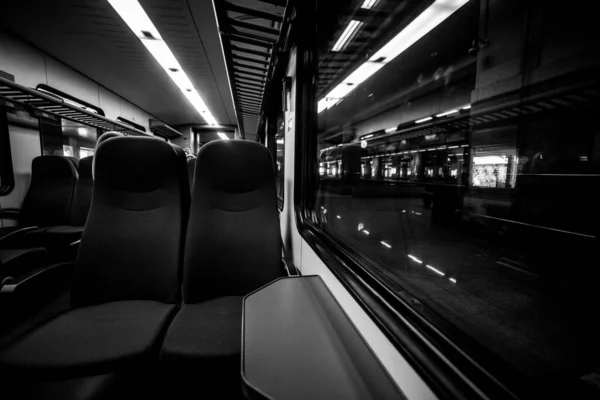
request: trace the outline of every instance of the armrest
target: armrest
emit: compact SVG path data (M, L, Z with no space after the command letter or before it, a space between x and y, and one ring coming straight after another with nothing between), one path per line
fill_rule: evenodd
M16 208L0 208L0 219L20 219L21 215L21 210Z
M35 230L40 228L37 226L31 226L27 227L23 227L15 230L5 235L0 238L0 248L2 248L15 247L10 245L14 239L19 237L19 236L31 231Z
M67 263L60 263L47 266L36 269L18 278L6 277L0 284L0 295L10 294L23 291L30 287L46 284L53 280L69 273L74 267L74 263L69 262Z

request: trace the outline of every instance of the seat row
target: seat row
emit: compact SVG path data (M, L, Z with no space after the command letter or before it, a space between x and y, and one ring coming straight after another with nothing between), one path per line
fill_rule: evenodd
M239 376L241 332L241 307L243 296L285 274L281 261L281 241L273 165L270 152L258 143L243 141L214 141L202 147L196 161L191 195L184 152L179 148L153 138L117 137L105 141L96 149L95 176L92 201L75 265L71 309L36 328L0 351L0 374L33 382L50 379L57 381L142 369L149 365L180 367L216 365Z

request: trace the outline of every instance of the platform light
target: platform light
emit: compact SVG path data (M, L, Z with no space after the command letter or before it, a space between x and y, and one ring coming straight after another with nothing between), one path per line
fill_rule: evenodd
M209 110L201 96L197 91L166 43L140 4L137 0L106 0L114 9L148 50L169 76L196 110L204 119L210 125L218 125L216 120Z
M389 248L393 247L384 241L380 241L380 243L388 248Z
M337 215L337 217L336 215L337 219L341 219L341 216Z
M360 231L364 228L364 224L363 223L359 223L357 227L358 229L358 231Z
M433 119L433 117L429 116L431 117L426 117L415 121L416 124L418 124L429 121Z
M461 108L464 110L467 110L471 108L471 105L468 105Z
M408 257L412 259L414 261L420 264L424 263L423 262L423 261L414 256L409 254Z
M425 265L426 267L427 268L438 274L442 276L446 276L444 275L446 274L441 271L430 265Z
M284 144L284 139L277 139L276 142L278 144Z
M456 113L460 112L459 111L458 109L454 109L454 110L447 111L436 115L437 118L442 117Z
M371 9L375 4L379 0L365 0L361 6L361 8L366 9Z
M351 20L350 22L338 40L333 47L331 51L337 52L344 49L358 31L363 24L363 22L356 20Z
M368 139L374 136L374 134L369 134L362 137L363 141L364 139Z
M217 132L217 134L221 139L225 140L229 140L229 138L225 133L221 132Z
M437 0L419 15L400 32L367 60L322 99L318 103L318 113L330 108L338 103L359 85L407 49L440 24L470 0ZM350 27L351 22L346 29Z
M364 232L367 236L368 234L369 236L370 232L366 230L363 230L363 234Z
M449 278L449 280L453 283L457 283L457 280L454 278Z
M398 129L395 127L387 129L384 131L387 133L392 133L396 131Z

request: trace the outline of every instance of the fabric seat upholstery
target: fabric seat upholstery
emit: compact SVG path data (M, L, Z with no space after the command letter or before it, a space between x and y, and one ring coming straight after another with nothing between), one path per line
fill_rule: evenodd
M32 178L30 186L22 206L21 215L21 225L28 226L36 225L43 226L68 225L70 209L78 179L78 173L74 162L63 156L38 156L32 160Z
M167 350L164 354L163 360L173 359L180 366L190 365L195 366L200 362L208 360L213 367L212 362L221 359L232 359L235 364L239 359L241 340L239 334L241 330L242 296L232 296L214 299L201 303L184 305L169 328L165 346Z
M167 332L161 351L161 360L168 366L194 366L198 367L219 365L228 371L239 371L241 334L242 297L284 274L281 265L281 241L273 164L270 153L267 148L257 143L245 141L213 141L202 147L197 156L190 214L185 246L183 288L184 304Z
M96 173L92 204L76 262L72 297L73 309L35 329L0 353L0 372L15 371L32 374L55 374L65 379L75 374L86 373L102 374L111 372L115 369L143 365L160 346L160 341L181 297L180 282L181 253L189 204L189 190L184 153L167 143L152 138L122 137L112 139L101 144L96 153Z
M34 226L45 227L69 224L70 210L78 180L77 164L68 158L61 156L38 156L32 160L32 180L22 205L19 223L19 227L12 227L0 229L0 238L1 238L21 227ZM11 239L10 243L2 245L6 248L14 245L15 240ZM20 234L17 241L25 236ZM37 232L44 232L43 228ZM30 239L32 232L28 232Z
M11 365L12 374L20 370L30 375L51 376L68 376L91 375L98 371L113 371L124 368L129 364L143 361L144 356L148 359L161 336L176 306L152 301L122 301L76 309L59 316L49 323L36 330L9 348L2 358L3 362Z
M43 232L43 236L39 241L49 247L61 247L80 239L82 235L91 204L93 188L92 166L93 162L93 156L89 156L81 159L78 163L79 167L79 176L70 210L70 214L69 219L70 225L62 225L50 227Z

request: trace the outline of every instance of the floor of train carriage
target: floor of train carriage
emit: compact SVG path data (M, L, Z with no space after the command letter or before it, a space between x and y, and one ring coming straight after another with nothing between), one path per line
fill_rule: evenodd
M539 247L534 248L526 243L505 243L472 233L458 220L448 223L436 223L432 216L432 209L425 206L422 197L366 197L346 196L322 190L318 203L319 212L326 214L327 225L338 237L371 259L399 294L422 303L470 337L496 351L498 355L534 379L543 380L555 375L572 378L577 378L598 368L597 361L600 351L597 339L600 332L594 321L598 297L594 284L587 279L584 273L586 268L591 272L591 265L585 263L585 256L576 261L566 248L559 249L553 256L550 248L540 258Z

